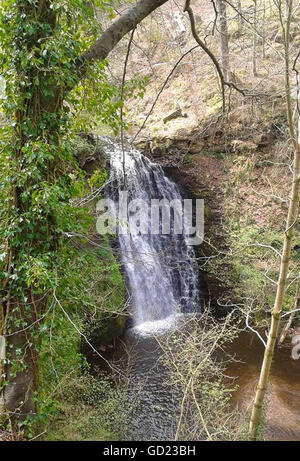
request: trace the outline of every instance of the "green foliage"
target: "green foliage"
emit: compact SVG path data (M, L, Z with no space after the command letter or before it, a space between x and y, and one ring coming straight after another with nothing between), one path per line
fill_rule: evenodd
M80 352L80 343L84 344L86 335L90 339L99 340L110 318L117 318L121 315L124 302L124 288L118 265L111 253L108 242L102 242L103 248L96 251L88 247L86 242L77 240L76 246L82 246L80 251L69 245L61 249L58 278L59 282L55 294L57 301L49 299L49 306L45 317L39 326L42 338L41 350L39 358L40 366L40 388L37 401L39 410L38 421L51 433L50 437L56 437L62 431L66 431L66 438L73 436L78 437L77 431L88 438L88 431L96 431L95 424L100 425L99 434L95 432L94 437L101 437L101 427L105 425L107 431L111 434L108 424L112 416L114 397L117 401L119 396L107 382L104 387L104 381L97 384L89 374L86 362ZM102 400L89 398L95 387L101 390ZM82 427L83 421L88 422L91 427L84 432ZM71 418L73 430L67 435ZM107 406L104 412L103 400ZM108 417L108 407L112 409ZM104 396L106 388L110 391ZM108 331L112 338L113 332ZM98 330L99 338L95 335ZM114 435L118 432L115 428Z
M51 441L56 440L72 441L80 440L84 441L123 440L126 427L126 422L134 407L134 400L130 397L124 384L110 382L107 378L98 376L96 380L89 374L85 374L80 377L75 379L69 377L57 391L57 397L59 404L57 409L58 413L52 418L52 423L44 438Z
M5 51L0 57L0 70L6 82L6 96L2 101L8 124L2 127L1 146L1 193L5 198L0 220L6 224L1 233L4 241L15 247L16 258L10 260L8 254L3 259L2 278L7 277L11 292L24 299L24 283L33 285L34 294L49 289L49 283L53 285L58 245L65 232L71 231L85 232L80 220L81 211L70 206L70 199L83 191L83 178L73 159L70 143L66 138L70 131L72 118L81 104L80 97L76 98L70 89L77 85L78 76L76 67L80 64L78 60L100 31L94 19L92 6L83 1L52 1L42 13L39 4L24 0L2 2L0 18L2 46ZM37 267L42 267L48 273L38 287L34 282L39 274ZM110 121L115 113L113 106L108 104ZM103 2L97 2L96 6L104 8Z
M106 170L96 170L91 176L88 180L88 183L91 188L95 187L96 188L98 189L102 187L105 182L106 178L107 178L107 174Z
M66 247L59 266L60 273L59 278L60 282L57 291L57 295L62 301L64 308L69 312L77 313L81 318L84 329L84 333L89 337L101 341L101 331L108 321L115 317L119 318L123 308L124 302L124 287L118 264L112 254L107 240L102 239L98 241L100 248L96 249L82 239L75 244L81 247L80 253L74 248ZM94 331L99 331L96 337Z
M91 3L81 0L7 0L0 4L0 36L1 48L0 63L1 85L0 111L6 121L0 127L0 197L2 205L0 211L0 268L1 300L11 307L8 315L4 305L0 304L0 335L26 329L26 338L18 350L7 341L7 363L13 376L25 370L30 360L30 354L24 355L29 350L34 355L41 352L42 377L44 398L37 397L42 421L54 403L44 396L54 391L53 382L67 373L67 366L73 374L83 361L77 352L84 325L91 312L97 311L97 328L99 328L105 311L106 318L119 312L123 299L122 282L118 267L112 256L107 256L108 242L104 242L104 253L92 251L87 242L93 220L87 210L80 205L78 200L86 191L87 185L84 173L79 169L75 156L73 133L82 128L86 130L98 119L116 131L120 124L119 115L120 102L119 91L109 83L105 73L106 62L83 68L82 56L99 34L100 28L94 14L94 8L100 9L103 14L112 15L111 3L101 0ZM106 173L101 169L90 178L89 188L99 187L105 181ZM94 113L90 125L79 117L81 112ZM70 233L84 236L75 243L70 244ZM82 72L86 72L85 85L79 83ZM1 387L7 384L1 369Z
M73 120L73 129L79 132L88 132L95 128L98 124L102 123L108 126L117 134L120 126L120 118L119 114L122 103L120 89L115 85L109 83L106 71L107 61L102 62L97 62L90 64L87 72L87 76L83 82L79 83L76 87L70 94L68 101L70 105L70 110Z
M271 280L276 281L278 276L278 253L280 254L282 242L282 235L280 231L252 225L248 227L240 227L235 231L232 227L231 240L234 250L234 256L232 259L232 265L236 279L235 293L239 298L247 297L250 299L255 296L255 302L263 311L268 310L273 305L275 293L274 290L274 285ZM295 285L288 286L282 310L290 310L294 302L295 290ZM290 281L297 277L299 269L297 249L292 254L289 278Z

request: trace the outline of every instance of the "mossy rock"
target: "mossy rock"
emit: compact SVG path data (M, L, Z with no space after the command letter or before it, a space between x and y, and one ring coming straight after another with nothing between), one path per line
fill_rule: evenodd
M114 339L120 336L124 333L126 321L126 315L116 315L108 318L102 319L99 323L93 330L91 334L90 340L94 343L103 345L107 345L112 343Z
M103 139L99 137L95 137L90 134L81 134L76 137L74 141L75 156L78 162L79 166L89 174L93 173L97 169L104 169L106 165L107 159L105 153L106 146L107 142Z

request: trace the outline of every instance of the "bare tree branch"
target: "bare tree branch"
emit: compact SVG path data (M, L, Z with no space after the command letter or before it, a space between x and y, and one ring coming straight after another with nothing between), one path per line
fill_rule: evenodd
M124 137L124 132L123 115L124 95L124 91L126 75L128 61L131 47L135 31L135 27L131 33L131 35L128 43L126 56L124 64L123 75L122 79L121 98L121 108L120 112L121 130L121 141L123 156L123 168L124 186L124 190L126 187L126 179L125 162L125 158Z
M210 50L200 38L196 30L196 27L194 15L193 11L190 5L190 0L186 0L184 11L188 13L190 21L191 26L192 34L194 38L198 44L205 52L210 58L213 62L214 64L220 79L222 94L222 100L223 110L225 113L225 81L224 76L218 61L214 55Z
M217 59L210 49L206 45L201 39L198 34L196 30L196 26L194 14L192 9L190 5L190 0L186 0L184 11L188 13L189 19L190 21L192 34L195 40L198 44L205 52L209 56L213 63L217 71L220 81L221 85L222 99L223 112L225 112L225 103L226 105L225 96L225 87L233 88L244 96L245 96L245 91L239 88L232 82L228 82L225 80L223 72Z
M186 56L197 48L199 48L198 44L184 53L180 58L175 64L165 80L160 90L157 94L153 103L147 115L144 120L142 125L137 132L131 142L133 143L144 128L147 121L152 113L155 106L159 98L166 86L171 77L178 66L185 57Z
M169 0L139 0L134 7L130 8L126 13L122 15L107 28L99 38L83 56L83 61L104 60L112 50L126 34L136 27L143 19L156 9L168 1Z

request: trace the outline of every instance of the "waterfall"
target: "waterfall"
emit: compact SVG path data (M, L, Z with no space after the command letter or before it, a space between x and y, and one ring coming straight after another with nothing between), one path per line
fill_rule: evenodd
M170 321L180 313L191 312L199 309L198 271L193 247L187 244L187 237L183 234L150 234L133 235L129 233L123 235L119 230L117 234L121 260L124 268L126 284L131 297L131 306L134 324L137 328L144 329L168 325ZM153 163L136 149L130 148L124 153L120 145L110 142L105 149L110 161L110 173L105 192L105 196L113 200L118 211L120 192L126 190L128 194L128 201L135 199L141 199L149 205L149 211L152 199L182 200L181 194L177 185L165 176L161 167ZM171 216L171 230L174 230L175 212ZM129 212L132 216L135 212Z

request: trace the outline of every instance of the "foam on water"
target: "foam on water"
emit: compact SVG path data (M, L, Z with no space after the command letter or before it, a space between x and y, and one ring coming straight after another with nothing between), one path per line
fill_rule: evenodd
M181 313L177 313L169 316L160 320L152 321L148 321L138 324L132 328L132 333L136 333L142 336L161 334L174 328L177 326L179 320L183 318L184 315Z

